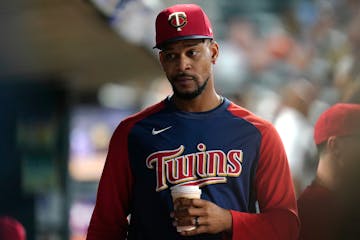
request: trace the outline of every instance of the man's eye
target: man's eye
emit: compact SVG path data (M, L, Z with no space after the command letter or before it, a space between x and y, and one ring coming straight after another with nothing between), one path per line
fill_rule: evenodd
M192 50L188 51L188 53L189 56L194 56L198 55L199 52L195 50Z
M165 56L166 60L174 60L176 57L176 55L172 53L166 53Z

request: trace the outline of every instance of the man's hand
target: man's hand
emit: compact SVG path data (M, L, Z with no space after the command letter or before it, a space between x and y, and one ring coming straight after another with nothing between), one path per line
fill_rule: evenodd
M174 218L174 226L187 226L192 225L196 226L196 229L189 231L184 231L179 234L187 236L198 235L196 234L207 233L214 234L222 232L229 234L231 234L232 228L232 217L230 211L222 208L211 202L206 200L200 199L192 199L180 198L175 201L174 206L174 212L172 212L170 216Z

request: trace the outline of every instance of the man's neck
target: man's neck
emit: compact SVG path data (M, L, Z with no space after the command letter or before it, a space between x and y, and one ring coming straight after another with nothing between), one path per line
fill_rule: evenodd
M330 162L328 162L332 160L330 159L320 159L318 166L316 177L317 178L317 182L322 186L332 191L335 191L338 185L336 176L334 174L334 170Z
M201 95L195 98L190 100L184 99L179 98L175 96L172 97L173 101L177 108L183 111L190 112L204 112L209 111L219 106L222 102L223 98L214 92L208 96L204 95Z

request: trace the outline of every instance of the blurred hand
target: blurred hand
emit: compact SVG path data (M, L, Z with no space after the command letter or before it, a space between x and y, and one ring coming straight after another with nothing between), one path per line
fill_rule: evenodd
M196 216L198 223L196 229L189 231L184 231L179 234L186 236L190 236L205 233L214 234L223 232L231 235L232 227L232 217L230 211L222 208L211 202L206 200L200 199L194 199L178 198L174 203L174 212L172 212L170 216L174 218L174 226L187 226L192 225L196 226Z

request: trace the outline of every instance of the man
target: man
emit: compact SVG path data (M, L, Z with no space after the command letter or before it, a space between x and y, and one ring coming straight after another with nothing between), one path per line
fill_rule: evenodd
M296 78L284 86L281 106L274 120L274 125L282 140L288 158L290 169L294 183L296 196L299 196L306 186L310 184L315 175L316 162L316 148L313 142L313 127L309 119L309 112L315 96L315 90L313 85L307 80L303 78Z
M337 103L321 114L315 125L314 134L314 140L317 145L319 154L319 160L316 177L312 184L303 192L298 201L299 213L302 226L301 229L301 239L307 240L312 239L358 239L359 234L358 230L360 226L359 222L353 218L359 215L358 208L359 196L358 185L360 177L360 104Z
M182 4L169 7L160 12L156 20L156 48L160 49L159 58L164 71L173 89L174 94L161 102L121 122L115 131L110 143L107 159L99 185L97 200L88 231L87 239L167 239L280 239L289 240L298 238L298 222L296 202L285 152L275 129L268 123L217 94L214 88L213 66L218 58L219 46L214 40L210 22L203 10L199 6L191 4ZM202 190L201 199L179 199L173 204L170 193L171 186L189 184L200 186ZM196 229L178 233L175 226L195 225ZM255 212L257 201L261 213ZM129 226L126 218L131 214Z

